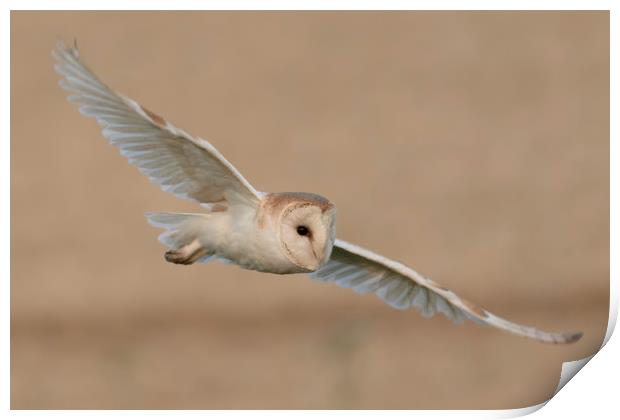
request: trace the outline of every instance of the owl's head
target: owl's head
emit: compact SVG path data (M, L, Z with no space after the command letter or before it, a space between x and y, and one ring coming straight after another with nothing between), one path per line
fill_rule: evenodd
M283 252L287 259L303 272L310 272L316 270L329 260L335 239L335 230L336 208L330 201L323 197L314 194L304 193L281 193L276 195L279 202L279 222L277 226L280 243Z

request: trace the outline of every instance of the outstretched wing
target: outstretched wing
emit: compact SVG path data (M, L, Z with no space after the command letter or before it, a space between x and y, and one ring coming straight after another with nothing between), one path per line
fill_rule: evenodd
M181 198L223 206L236 203L255 204L260 200L260 195L238 171L207 141L190 135L134 101L110 89L97 78L81 61L76 47L68 47L60 41L52 54L56 61L55 70L63 76L60 86L74 94L68 98L80 105L80 111L85 115L95 118L103 128L103 135L113 144L118 147L123 155L153 182L160 185L164 191L172 193Z
M360 293L375 293L383 300L395 308L403 310L413 307L429 318L439 311L455 322L460 323L467 319L483 324L489 325L517 335L528 337L539 341L553 343L570 343L579 339L583 333L551 333L507 321L458 296L454 292L442 287L403 264L389 259L360 247L341 240L335 241L330 260L318 270L310 274L314 279L327 282L334 282L342 287L351 288Z

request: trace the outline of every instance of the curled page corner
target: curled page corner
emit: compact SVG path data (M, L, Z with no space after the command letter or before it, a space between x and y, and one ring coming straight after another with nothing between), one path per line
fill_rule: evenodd
M573 361L563 362L558 385L552 395L546 400L538 404L517 409L501 410L502 413L500 418L510 418L526 416L537 411L545 406L578 372L598 353L598 351L593 354L585 358Z
M591 355L582 359L571 361L565 362L562 364L562 368L558 385L551 398L557 394L588 362L599 352L597 351Z
M613 281L610 282L610 299L609 316L606 333L600 348L595 352L589 356L579 360L564 362L562 366L559 383L550 399L554 396L602 349L608 342L614 331L617 320L618 310L618 298L615 292L615 286Z
M600 348L591 355L581 359L572 361L563 362L558 384L555 390L549 399L538 404L517 409L501 410L501 418L508 418L521 417L537 411L543 407L600 351L608 342L614 331L617 320L618 310L618 300L614 292L614 285L612 281L610 289L610 299L609 318L606 333Z
M610 288L610 301L609 316L606 333L600 348L591 355L582 359L563 363L558 385L551 398L557 394L593 357L607 344L612 335L616 325L618 310L618 303L616 295L613 292L614 286L612 281Z

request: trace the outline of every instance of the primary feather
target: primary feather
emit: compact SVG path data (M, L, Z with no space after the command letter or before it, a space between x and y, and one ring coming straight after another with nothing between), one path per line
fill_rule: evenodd
M260 202L260 195L240 173L206 140L193 137L131 99L113 91L100 81L80 60L77 48L66 46L63 42L59 42L53 54L57 62L55 70L65 78L59 84L65 89L73 93L70 100L79 104L82 114L95 118L103 128L103 135L114 145L118 147L123 155L153 182L160 185L163 190L184 199L189 199L204 204L249 202L254 204Z
M579 333L552 333L507 321L468 301L420 274L406 265L382 256L360 247L337 239L334 245L330 260L322 267L310 275L316 280L333 282L342 287L351 288L359 293L374 293L391 306L403 310L414 308L424 316L430 317L437 313L442 313L457 324L467 319L479 323L495 327L514 334L550 343L569 343L577 340L583 335Z

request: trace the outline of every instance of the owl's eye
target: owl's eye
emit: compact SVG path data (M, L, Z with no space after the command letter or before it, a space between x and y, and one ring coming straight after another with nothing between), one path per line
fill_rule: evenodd
M297 233L301 236L308 236L310 232L308 228L305 226L302 225L297 227Z

